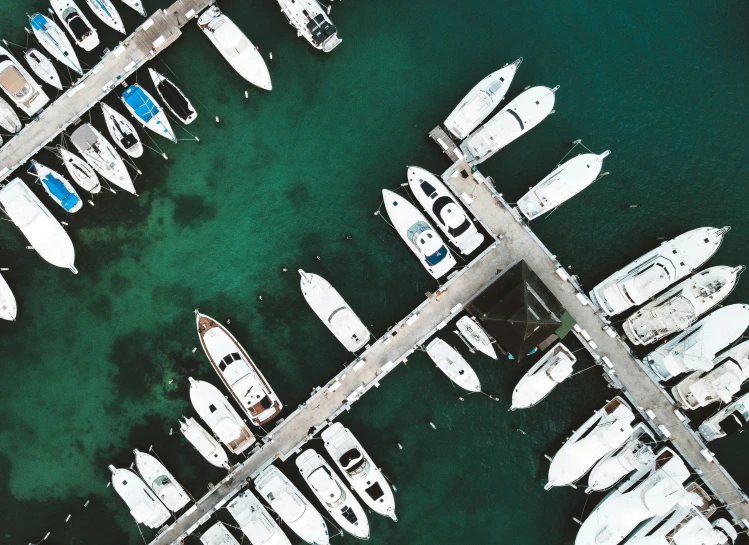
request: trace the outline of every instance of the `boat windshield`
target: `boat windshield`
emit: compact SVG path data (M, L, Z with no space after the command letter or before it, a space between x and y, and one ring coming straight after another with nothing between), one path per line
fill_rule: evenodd
M441 262L447 255L448 251L446 247L443 244L437 251L430 255L425 258L426 262L430 265L433 266Z

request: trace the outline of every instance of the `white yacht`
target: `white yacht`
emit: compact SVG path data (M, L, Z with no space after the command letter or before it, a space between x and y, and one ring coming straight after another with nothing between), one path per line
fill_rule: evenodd
M147 453L134 449L135 462L137 470L143 480L166 507L173 512L177 512L189 503L190 499L185 491L172 475L158 459Z
M8 216L22 232L30 244L44 260L56 266L70 269L74 274L78 272L74 265L75 255L73 244L68 234L57 220L21 179L15 178L5 185L0 191L0 205Z
M24 58L34 73L42 82L46 83L59 90L62 90L62 84L58 72L49 58L35 48L28 48L24 54Z
M200 535L200 542L204 545L240 545L239 543L221 522L217 522Z
M734 527L725 519L717 519L711 524L707 517L700 508L691 505L687 506L676 506L666 515L653 518L630 535L624 543L626 545L727 545L733 542L738 535Z
M560 383L571 375L576 358L572 352L559 342L550 349L521 379L513 391L512 398L511 410L527 408L534 406L541 401Z
M143 155L143 146L135 128L124 116L103 102L100 104L107 128L109 133L116 145L131 157L137 158Z
M425 349L427 353L441 371L447 375L449 379L459 386L470 392L481 392L481 386L478 376L463 357L451 346L440 338L436 337L427 345Z
M49 102L49 98L33 78L6 48L0 47L0 87L11 100L13 104L23 111L28 116L33 116Z
M659 247L645 254L609 277L595 287L590 293L591 300L608 316L618 314L634 306L638 306L703 265L717 251L725 234L730 228L726 227L721 229L705 227L691 230L671 240L663 242Z
M419 203L423 207L452 244L459 248L462 254L467 255L476 250L484 240L484 235L480 233L463 209L457 202L448 189L437 176L419 167L408 167L407 176L410 188Z
M302 476L318 499L340 527L355 537L362 539L368 539L370 534L369 524L365 512L355 497L323 458L313 449L305 449L296 459L296 464Z
M745 394L718 411L708 418L699 426L698 430L703 439L707 442L743 431L743 427L749 419L749 394Z
M89 123L83 123L71 136L71 141L90 166L101 176L115 185L130 193L135 194L135 190L132 180L122 159L117 153L111 144Z
M289 540L275 521L256 497L248 490L244 490L228 503L226 508L249 540L251 545L291 545Z
M13 110L12 108L4 99L0 98L0 128L12 134L18 133L21 129L22 125L18 116Z
M50 0L50 3L55 13L77 45L86 51L91 51L100 44L97 31L73 0Z
M459 336L465 340L475 349L495 360L497 359L497 355L491 340L486 332L478 323L475 319L467 316L462 316L456 323L457 330L455 332Z
M11 321L15 321L17 314L17 304L13 292L5 279L0 274L0 319Z
M697 273L665 292L631 315L623 324L624 331L630 341L636 345L646 345L657 341L673 333L683 331L701 316L725 299L733 290L744 267L714 266Z
M60 27L52 20L39 13L30 16L30 23L32 31L34 35L42 46L57 60L61 63L79 74L83 73L80 63L71 44Z
M375 464L351 431L338 422L332 424L322 431L321 436L327 451L351 487L371 510L379 514L397 521L395 513L395 502L393 492L381 471Z
M445 120L444 125L457 139L461 140L465 138L485 120L504 98L523 59L519 58L515 61L488 75L475 85Z
M135 119L147 129L176 143L177 138L164 111L151 95L138 84L132 84L122 93L121 98L126 108Z
M217 440L198 423L192 418L185 418L184 422L180 420L180 430L185 437L193 446L208 462L217 467L229 468L228 458L223 448Z
M173 114L184 124L189 124L196 119L198 114L190 101L178 87L167 78L149 67L149 73L158 93L162 100Z
M254 425L260 426L275 418L282 411L282 405L278 397L248 354L231 333L218 322L196 310L195 312L197 331L205 354L226 388L230 391L236 401L244 410Z
M456 261L438 234L421 213L406 199L389 190L382 190L386 210L391 221L397 232L431 275L436 278L446 275L456 265Z
M192 404L196 411L213 432L232 453L237 454L245 451L254 444L255 438L247 426L228 401L214 385L203 381L198 381L190 377L190 397Z
M145 9L140 0L122 0L123 3L144 17L147 17L147 13Z
M138 476L132 471L128 469L119 469L109 464L109 468L112 473L112 483L114 489L126 503L133 517L137 523L156 529L163 525L170 517L169 511Z
M305 299L312 309L328 328L344 346L348 351L355 352L366 346L370 338L370 332L331 284L318 275L305 272L299 268L301 278L300 286Z
M303 36L313 47L326 53L331 51L343 41L337 35L337 29L333 24L323 7L315 0L278 0L282 11L292 26L296 28L299 36Z
M322 516L291 482L275 467L271 465L263 471L255 480L256 489L260 495L286 524L294 532L307 543L317 545L329 545L329 537L327 527Z
M579 428L571 435L552 459L549 470L549 481L545 486L546 491L555 486L564 486L574 483L581 478L602 458L607 454L619 448L632 436L633 428L634 414L626 402L620 397L615 397L601 409L597 411Z
M590 472L588 479L588 485L585 492L604 491L614 486L622 479L632 472L646 469L655 464L655 454L653 449L657 442L652 433L643 422L634 426L631 438L618 449L611 452L599 460Z
M720 308L694 324L668 342L646 356L644 360L662 380L668 380L682 373L699 370L708 371L712 369L716 355L737 340L749 326L749 305L734 304Z
M553 112L555 101L555 93L558 87L551 89L541 86L528 89L518 96L490 120L474 132L459 147L471 166L481 163L534 127Z
M87 3L97 17L108 26L120 33L125 34L126 32L123 22L118 12L110 0L86 0Z
M95 172L85 161L75 154L62 147L58 147L58 151L61 159L74 182L78 184L83 189L93 194L100 193L101 187L98 178Z
M83 202L73 187L67 179L59 173L33 160L32 165L41 184L47 194L67 212L74 213L81 209Z
M237 73L249 82L263 89L271 91L272 87L269 71L263 57L242 31L225 15L221 12L217 6L213 5L204 11L198 19L198 25L222 55Z

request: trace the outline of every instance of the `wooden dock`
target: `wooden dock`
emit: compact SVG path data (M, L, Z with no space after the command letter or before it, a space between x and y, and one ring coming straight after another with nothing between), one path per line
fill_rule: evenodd
M447 132L443 129L440 124L430 131L428 135L454 163L463 160L464 158L458 146Z

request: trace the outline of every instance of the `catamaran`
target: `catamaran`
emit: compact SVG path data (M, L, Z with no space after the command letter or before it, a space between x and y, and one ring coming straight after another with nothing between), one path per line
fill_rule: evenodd
M52 20L39 13L30 16L30 22L32 29L34 35L42 46L57 60L79 74L83 73L80 63L71 44L60 27Z
M107 128L111 137L117 146L134 159L143 155L143 146L135 128L124 116L103 102L100 104Z
M456 323L457 330L454 332L466 341L475 349L493 359L497 360L497 355L491 340L486 332L478 323L474 317L462 316Z
M479 379L475 372L461 355L451 346L441 339L436 337L427 345L425 349L428 355L442 372L450 378L454 383L468 391L475 392L481 392L481 387Z
M131 514L138 523L156 529L165 523L170 517L169 511L138 476L132 471L128 469L118 469L109 464L112 477L113 488L127 504Z
M143 480L166 507L173 512L177 512L190 502L190 498L182 487L174 477L158 459L147 453L134 449L136 467Z
M144 17L146 17L147 13L145 9L140 0L121 0L124 4L131 8Z
M158 93L162 100L173 114L184 124L189 124L196 119L198 114L189 100L180 89L167 78L149 67L149 73Z
M515 388L512 395L512 403L510 409L513 410L532 407L541 401L559 384L572 374L573 366L576 361L575 355L560 342L550 349L521 379Z
M73 0L50 0L50 3L55 13L77 45L86 51L91 51L100 44L97 31Z
M17 305L16 300L12 291L6 280L0 274L0 319L11 321L15 321L17 314Z
M123 93L121 97L124 104L133 117L147 129L176 143L177 138L171 127L168 119L165 113L149 93L137 84L130 85Z
M131 178L123 161L109 142L89 123L83 123L71 136L71 141L90 166L104 178L119 187L135 195L135 189Z
M611 452L599 460L590 472L588 479L588 485L585 492L604 491L614 486L622 479L632 472L646 469L655 464L655 454L653 450L656 440L652 433L643 422L634 427L630 439L619 448Z
M13 110L12 108L4 99L0 98L0 128L2 128L8 132L13 134L17 133L22 129L22 125L18 116Z
M71 184L64 176L33 160L31 167L35 169L36 174L46 193L66 211L72 213L77 212L81 208L83 203Z
M11 100L13 104L23 111L27 116L32 116L49 102L49 98L33 78L13 56L9 51L0 46L0 87Z
M343 41L337 35L337 29L333 24L326 12L316 0L278 0L282 11L291 25L296 28L299 36L303 36L313 47L326 53L331 51Z
M118 12L112 3L108 0L86 0L87 3L97 17L108 26L120 33L125 34L126 31L121 18Z
M247 426L228 401L215 386L207 382L195 380L190 376L190 397L192 404L196 411L213 432L232 453L237 454L245 451L255 442L255 438Z
M192 418L185 418L185 420L180 422L180 430L185 437L193 446L208 462L217 467L229 468L228 458L223 448L214 437Z
M72 179L83 189L93 194L100 193L101 187L95 172L85 161L75 154L62 147L57 147L60 157Z
M743 431L743 427L749 420L749 394L745 394L715 413L707 419L699 426L698 430L703 439L707 442Z
M259 500L248 490L244 490L228 503L226 508L237 523L244 534L249 540L252 545L291 545L290 541Z
M43 82L48 84L59 90L62 90L62 83L56 69L48 57L36 49L30 48L24 53L24 57L31 69Z
M239 543L221 522L217 522L200 535L200 542L204 545L240 545Z

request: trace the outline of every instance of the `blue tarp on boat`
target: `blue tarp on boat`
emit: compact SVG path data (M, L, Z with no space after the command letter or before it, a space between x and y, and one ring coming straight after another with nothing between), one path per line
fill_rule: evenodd
M122 96L125 102L144 123L148 123L152 117L159 113L159 109L138 85L132 85L123 92Z
M63 182L50 174L41 180L46 186L52 196L57 200L58 200L65 210L69 211L77 205L80 200L77 195L69 191Z
M46 30L47 20L42 14L37 13L32 17L30 22L33 28L40 30Z

